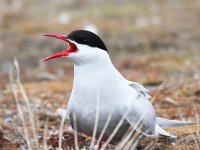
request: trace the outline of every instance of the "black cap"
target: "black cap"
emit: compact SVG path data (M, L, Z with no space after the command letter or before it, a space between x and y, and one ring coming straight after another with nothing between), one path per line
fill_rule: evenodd
M74 30L76 31L72 31L68 36L67 34L67 38L78 43L78 44L82 44L87 45L91 47L95 47L99 48L108 52L108 51L105 45L99 36L98 36L92 32L84 30Z

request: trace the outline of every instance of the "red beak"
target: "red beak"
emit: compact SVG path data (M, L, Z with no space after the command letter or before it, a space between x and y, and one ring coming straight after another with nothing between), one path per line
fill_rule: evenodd
M67 39L66 35L51 34L48 34L43 36L47 36L63 40L67 42L69 46L69 48L65 50L49 56L39 61L41 62L55 58L66 56L70 55L69 54L78 52L78 49L76 45L69 40Z

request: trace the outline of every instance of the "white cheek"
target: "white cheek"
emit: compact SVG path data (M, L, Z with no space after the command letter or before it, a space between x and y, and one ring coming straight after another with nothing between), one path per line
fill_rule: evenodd
M105 51L98 48L90 47L86 45L77 44L76 42L76 44L79 50L78 52L69 54L68 58L69 58L73 61L77 63L82 63L82 64L86 63L90 63L99 60L97 59L101 59L103 56L103 58L108 56L108 53Z
M85 56L89 55L90 51L91 51L90 48L90 47L84 45L80 45L79 43L78 48L79 49L78 52L69 54L69 58L76 58Z
M72 53L67 56L69 58L73 60L74 59L78 59L76 58L80 57L80 55L79 51L76 53Z

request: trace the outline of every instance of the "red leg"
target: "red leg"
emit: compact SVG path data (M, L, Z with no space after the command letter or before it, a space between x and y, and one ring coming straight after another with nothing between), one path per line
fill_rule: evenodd
M101 150L102 145L101 141L98 146L98 150Z

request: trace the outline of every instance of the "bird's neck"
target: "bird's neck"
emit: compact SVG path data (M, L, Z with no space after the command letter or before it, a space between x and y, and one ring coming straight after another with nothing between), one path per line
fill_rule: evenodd
M109 57L110 56L99 59L94 60L90 62L80 62L76 63L75 61L74 66L74 73L75 77L77 76L81 76L88 75L86 76L95 75L93 74L97 75L102 73L111 69L111 71L114 67Z
M94 82L98 82L101 78L109 76L115 76L118 72L113 65L109 57L108 55L108 57L104 57L101 59L97 59L94 61L90 63L78 64L75 63L74 66L74 83L79 83L80 85L80 82L87 80Z
M103 59L96 59L98 60L91 62L93 63L81 64L77 65L75 62L74 67L74 77L72 93L72 97L76 99L80 99L76 97L77 94L77 93L81 94L89 92L90 93L97 94L99 90L100 89L105 86L109 86L113 87L113 86L118 84L114 84L124 78L121 75L116 69L113 65L109 57L109 56Z

